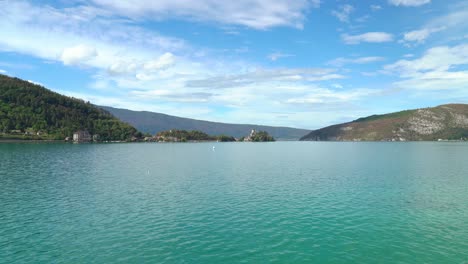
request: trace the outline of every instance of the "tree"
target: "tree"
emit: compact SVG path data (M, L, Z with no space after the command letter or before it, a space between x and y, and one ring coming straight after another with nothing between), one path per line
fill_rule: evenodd
M259 131L252 137L252 141L257 142L271 142L276 140L265 131Z
M67 97L51 91L45 88L17 78L12 78L4 75L0 75L0 129L6 132L15 129L24 131L31 128L36 131L47 131L51 138L64 138L72 135L75 130L87 129L92 134L99 134L102 140L128 140L137 133L137 130L131 126L117 119L109 113L91 104L75 98Z

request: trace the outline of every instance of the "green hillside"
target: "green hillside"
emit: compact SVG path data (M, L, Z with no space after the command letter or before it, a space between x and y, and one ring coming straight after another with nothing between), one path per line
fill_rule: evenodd
M319 141L418 141L425 140L429 141L442 139L443 140L459 140L468 138L468 104L449 104L436 107L404 111L382 115L375 115L363 118L347 123L335 125L313 131L306 135L300 140Z
M71 137L74 132L78 130L87 130L92 134L98 134L101 140L127 140L134 136L140 136L135 128L119 120L106 111L103 110L81 100L64 96L49 90L41 86L16 78L0 75L0 138L31 139L59 139L63 140L66 137Z

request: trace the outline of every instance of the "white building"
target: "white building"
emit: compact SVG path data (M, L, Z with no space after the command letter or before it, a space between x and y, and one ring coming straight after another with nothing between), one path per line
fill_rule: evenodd
M81 131L76 131L73 135L73 141L78 143L83 142L89 142L93 139L92 138L88 131L84 130L79 130Z

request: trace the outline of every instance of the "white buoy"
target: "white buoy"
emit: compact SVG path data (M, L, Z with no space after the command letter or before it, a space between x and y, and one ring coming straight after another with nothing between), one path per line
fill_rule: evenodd
M215 146L214 147L213 145L212 150L215 151Z

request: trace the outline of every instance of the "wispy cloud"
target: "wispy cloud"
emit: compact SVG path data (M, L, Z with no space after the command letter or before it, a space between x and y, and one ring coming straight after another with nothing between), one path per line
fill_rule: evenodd
M145 61L149 57L153 57L168 52L181 51L188 48L183 40L169 37L162 36L156 32L148 31L124 22L114 21L102 18L95 9L88 10L83 7L71 8L61 10L46 6L38 6L32 5L27 2L17 1L9 4L8 8L0 9L0 30L2 34L0 41L0 50L7 51L13 51L49 60L60 61L69 65L78 63L97 68L106 68L116 61L129 59Z
M363 99L363 98L371 95L375 95L378 91L370 89L357 89L345 91L336 91L328 89L321 88L317 88L311 90L309 94L302 96L298 98L292 98L287 100L287 103L294 104L307 104L340 103L348 103L357 100Z
M383 70L389 73L396 74L403 80L394 83L399 87L411 90L440 91L451 91L453 95L464 96L468 96L468 71L463 69L468 65L468 43L455 46L441 46L432 48L426 51L422 57L412 60L400 60L392 64L386 65Z
M453 47L447 46L441 46L428 49L423 56L418 59L410 60L400 60L392 64L387 65L383 68L392 72L400 73L402 77L410 77L423 72L436 70L439 71L448 71L454 66L468 64L468 44L461 44Z
M34 66L26 63L20 63L16 62L12 63L8 62L0 61L0 67L1 67L9 69L17 69L30 70L34 68Z
M389 4L397 6L410 6L414 7L423 5L428 4L432 1L430 0L388 0Z
M445 90L459 96L468 90L466 47L468 5L449 3L446 8L427 14L427 23L409 20L388 24L388 15L405 16L428 9L398 8L394 6L423 6L431 1L386 0L376 4L334 0L335 7L319 10L320 1L308 0L289 1L243 0L232 2L211 0L189 1L182 0L138 1L85 0L73 1L45 1L19 0L7 2L6 8L0 9L0 49L2 53L1 72L16 73L34 80L45 70L39 67L50 67L59 72L79 72L76 77L80 81L68 89L81 92L72 94L96 103L138 110L147 110L216 121L245 122L300 126L323 125L340 118L371 113L360 110L372 108L382 110L381 105L391 101L388 97L380 98L383 90L393 85L408 94ZM337 34L334 28L337 24L325 25L317 23L316 11L321 11L330 19L347 23ZM413 57L403 55L409 50L393 41L399 41L412 47L424 43L436 47L421 54L423 44L412 49ZM28 71L18 67L18 62L31 63L37 69ZM376 45L346 46L368 43L381 43ZM37 80L47 84L47 77ZM324 63L324 58L336 58ZM379 65L383 62L389 63L383 68ZM374 81L379 89L372 89Z
M240 0L231 2L210 0L188 1L158 0L160 1L146 0L135 1L123 0L118 1L110 0L92 0L97 6L103 8L119 15L134 19L139 19L144 18L158 20L169 18L176 18L184 20L214 22L226 25L239 25L257 29L265 29L280 26L290 26L302 29L305 18L305 13L311 8L317 8L321 5L319 0L299 0L295 1L279 0L273 2L266 0Z
M62 53L60 57L60 60L66 65L73 65L80 64L91 59L92 59L97 56L97 52L95 48L81 44L76 46L65 48Z
M327 64L330 65L340 67L346 64L364 64L377 62L385 60L385 58L384 57L374 56L370 56L368 57L346 58L342 57L337 58L328 62Z
M430 18L428 22L421 29L435 30L438 32L444 30L437 35L442 36L437 39L438 42L443 42L448 43L452 41L457 39L459 40L463 38L468 30L468 23L466 23L466 19L468 16L468 3L465 2L461 3L448 5L449 12L443 14L435 17ZM436 32L430 32L429 36L430 35Z
M446 29L446 27L440 27L436 28L425 28L423 29L406 32L405 31L403 39L400 42L410 45L412 43L419 44L424 43L427 38L432 34Z
M82 6L60 9L49 6L41 6L19 1L11 3L8 8L0 10L0 51L9 51L63 64L63 67L84 67L92 69L94 82L88 89L80 93L55 90L100 104L110 105L138 110L148 110L198 118L225 121L228 115L230 122L255 122L259 117L259 123L302 126L310 122L305 119L308 109L305 105L288 103L289 99L308 96L324 82L347 78L343 74L329 68L266 68L255 64L234 59L224 59L217 56L212 51L190 46L185 40L162 35L155 31L143 28L132 22L94 8L86 9ZM297 112L286 121L282 118L271 118L271 109L280 112ZM332 96L332 89L328 96L323 95L322 105L327 105L327 98L336 105L336 98L346 98L342 96ZM215 111L218 107L226 109L221 116ZM277 52L274 57L278 59L285 54ZM203 57L194 55L203 53Z
M338 10L334 10L330 13L334 16L338 18L341 22L345 22L348 23L350 14L354 11L355 8L352 6L348 4L340 6Z
M370 32L358 35L354 35L344 34L341 37L345 44L359 44L363 42L376 43L390 42L393 41L393 35L388 33L382 32Z
M220 75L213 77L202 79L189 80L185 83L187 87L198 87L225 88L240 87L256 83L287 82L316 82L337 79L342 79L346 77L337 73L332 69L299 68L295 69L257 69L245 73Z
M272 61L277 61L278 59L292 57L295 55L286 53L279 52L275 52L270 54L266 57Z

